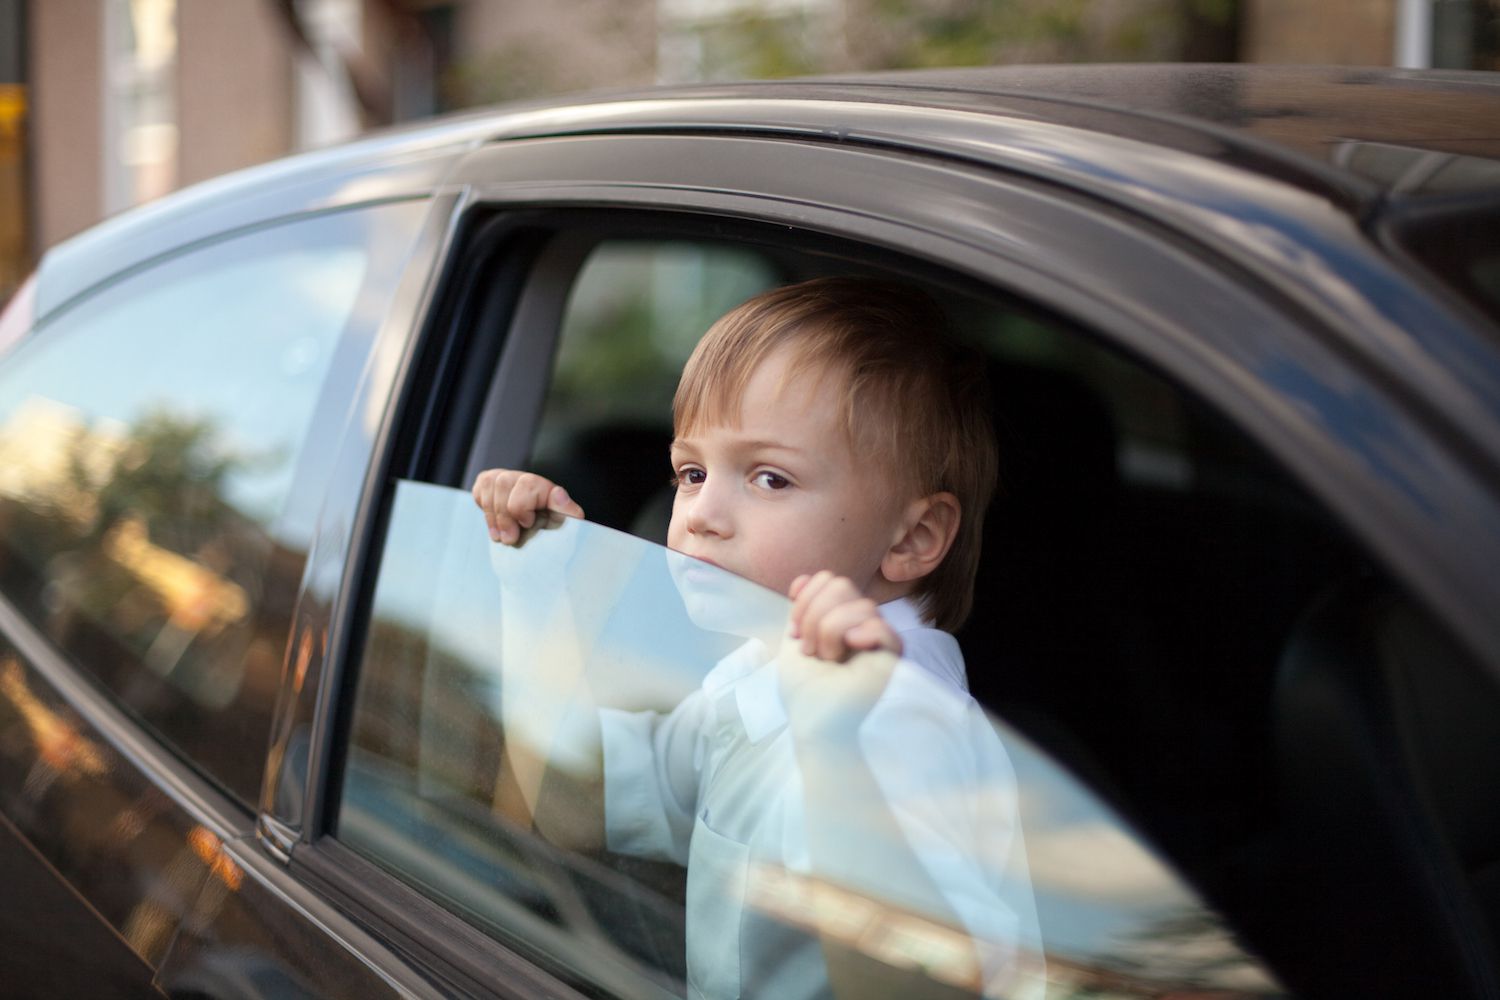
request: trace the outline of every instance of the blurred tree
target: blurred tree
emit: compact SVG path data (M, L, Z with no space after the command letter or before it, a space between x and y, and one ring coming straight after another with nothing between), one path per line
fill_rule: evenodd
M985 65L1027 62L1234 60L1238 19L1238 0L846 0L815 17L816 8L773 9L749 6L734 14L677 26L694 37L699 51L697 78L778 77L833 71L898 69Z
M861 69L986 65L1025 62L1047 62L1233 59L1238 0L901 0L849 0L851 54Z
M713 6L713 13L697 13L699 6L657 4L657 51L635 55L635 62L655 60L658 79L673 81L783 78L817 73L1038 62L1126 61L1233 61L1236 56L1240 0L832 0L826 3L747 2ZM602 62L588 57L589 46L540 37L508 43L455 64L446 75L445 90L450 107L495 102L631 82L607 78ZM622 25L602 21L597 30L626 34Z
M213 420L157 410L146 413L131 426L126 443L103 482L91 484L96 492L97 513L92 532L97 538L108 532L124 516L141 518L152 538L173 551L189 553L208 540L220 535L231 511L224 498L224 482L231 473L247 465L249 460L224 446ZM85 475L84 470L77 469L75 477Z

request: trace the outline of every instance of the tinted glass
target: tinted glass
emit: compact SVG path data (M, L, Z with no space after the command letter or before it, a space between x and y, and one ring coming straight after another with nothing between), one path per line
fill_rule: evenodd
M256 798L293 602L322 489L328 456L303 454L326 377L334 366L360 368L425 208L412 203L321 216L232 238L128 276L51 321L13 353L0 375L0 587L54 642L176 745L246 801ZM344 408L335 401L326 419L342 424Z
M588 522L561 520L514 548L494 545L467 492L404 481L396 489L358 686L336 835L499 938L574 979L616 995L814 995L837 975L860 974L862 996L904 997L982 984L993 995L1159 995L1169 990L1234 988L1250 996L1275 989L1218 923L1112 812L1015 732L911 662L877 655L844 667L821 667L781 642L789 606L784 598L710 566ZM892 713L896 730L919 735L899 752L806 723L833 706ZM654 733L665 741L659 761L670 802L638 798L631 753ZM706 761L739 774L702 794L678 772ZM871 701L816 682L874 678Z

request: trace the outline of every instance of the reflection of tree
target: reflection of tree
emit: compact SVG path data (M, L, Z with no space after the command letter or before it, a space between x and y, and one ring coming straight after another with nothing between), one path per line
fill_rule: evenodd
M236 486L252 486L256 473L281 467L286 455L273 451L251 454L230 445L220 423L210 416L155 409L127 424L105 419L88 420L75 408L36 396L16 408L0 426L0 589L46 631L55 644L236 792L253 800L260 783L259 758L247 746L263 752L305 553L276 544L260 522L237 509L227 493Z
M142 662L160 677L174 674L195 642L246 629L267 548L263 534L224 501L227 477L250 466L252 460L227 448L213 419L154 409L124 428L102 421L89 425L72 409L53 405L33 408L30 426L50 424L49 440L64 451L61 462L44 448L30 455L9 441L9 453L25 467L12 483L5 517L13 525L5 541L22 559L0 565L6 591L32 592L53 637L91 663L123 665ZM180 677L181 685L200 702L221 706L238 687L238 663L220 654L228 669ZM14 419L6 429L12 439L23 431Z
M249 465L249 459L222 446L215 422L210 417L181 415L162 409L147 412L127 431L126 442L102 482L91 483L86 469L77 467L81 492L93 487L97 512L92 535L100 538L127 517L141 521L152 540L177 553L190 553L223 535L231 515L222 495L227 476Z

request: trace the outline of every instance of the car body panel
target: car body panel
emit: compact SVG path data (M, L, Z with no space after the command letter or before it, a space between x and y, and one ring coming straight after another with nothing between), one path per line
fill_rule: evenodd
M251 837L219 846L219 857L160 967L158 978L162 989L172 996L204 996L224 1000L269 1000L273 998L357 997L433 998L452 994L420 977L384 943L292 876Z

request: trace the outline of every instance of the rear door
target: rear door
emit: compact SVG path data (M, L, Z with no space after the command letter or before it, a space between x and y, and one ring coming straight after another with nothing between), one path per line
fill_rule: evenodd
M1296 893L1277 890L1276 766L1265 734L1278 659L1296 620L1322 588L1372 565L1409 572L1415 587L1438 571L1410 562L1415 537L1438 563L1469 558L1444 547L1494 508L1461 466L1273 290L1207 251L1044 176L985 170L893 148L719 135L597 135L504 142L473 154L458 176L470 189L426 343L410 361L411 383L382 428L382 456L349 519L360 528L325 608L298 636L295 720L278 737L267 827L290 846L290 869L456 990L519 996L549 990L640 996L684 993L671 872L637 872L617 859L571 858L530 834L494 825L495 747L505 733L480 692L498 667L475 651L474 618L442 601L459 566L487 560L488 539L462 535L466 487L479 468L542 467L599 498L584 505L606 523L651 539L665 521L650 471L671 434L664 408L678 366L707 321L759 287L823 273L866 273L917 281L942 297L961 333L989 351L1011 457L1010 489L994 510L976 622L962 635L975 691L1021 747L1041 746L1029 786L1037 810L1022 817L1038 853L1038 989L1108 988L1140 997L1191 988L1228 995L1274 994L1279 987L1244 939L1299 978L1316 965L1282 920ZM1374 405L1392 434L1427 457L1420 483L1349 441ZM578 872L615 893L577 895Z
M10 349L0 367L0 446L7 471L0 504L0 861L5 871L3 992L20 996L141 996L161 988L160 969L184 929L208 927L220 910L259 905L267 923L323 956L268 973L249 951L191 971L170 989L210 996L302 995L379 984L346 950L326 947L337 916L316 913L258 879L254 827L291 624L321 506L356 402L389 393L391 372L371 363L405 339L436 248L421 237L433 203L417 197L306 215L212 238L114 276L47 314Z

